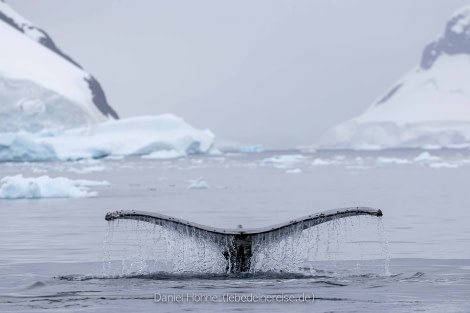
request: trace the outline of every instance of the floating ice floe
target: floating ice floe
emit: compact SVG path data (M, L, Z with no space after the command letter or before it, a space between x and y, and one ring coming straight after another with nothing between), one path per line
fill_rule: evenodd
M429 163L439 161L441 160L441 158L436 156L431 155L429 152L423 152L413 159L415 161L413 162L422 163Z
M109 121L91 126L65 130L48 130L33 134L24 132L14 133L0 133L0 161L31 161L76 160L90 158L99 158L114 155L120 156L135 155L145 155L150 158L158 158L191 154L208 153L213 149L214 135L208 130L198 130L186 123L182 119L170 114L156 116L147 116Z
M443 168L457 168L460 166L456 164L452 164L445 162L439 162L437 163L433 163L429 164L429 167L438 169Z
M265 164L271 165L277 168L287 168L292 167L296 164L304 161L305 157L301 155L295 154L297 155L284 155L274 156L270 158L266 158L261 162Z
M189 181L190 183L188 187L188 189L199 189L197 190L209 189L209 186L205 180L201 177L196 180L191 180Z
M317 158L313 160L311 164L313 166L321 166L336 165L340 164L339 160L335 160L334 158L333 160L327 159Z
M382 157L378 157L377 160L377 164L382 165L387 165L391 164L400 165L412 163L409 160L400 158L394 158Z
M50 198L73 198L92 197L98 195L98 192L94 191L89 191L89 187L100 186L107 186L110 184L106 181L74 180L63 177L52 178L48 176L32 177L24 177L21 175L7 176L0 180L0 198L7 199L27 199Z
M424 164L429 166L429 167L438 169L439 168L455 168L459 167L459 164L451 163L449 163L445 161L440 157L429 154L429 152L423 152L416 157L415 156L414 161L419 164Z
M204 164L204 160L201 158L197 159L191 159L190 161L191 163L201 165L199 164Z
M289 174L298 174L302 173L302 170L298 168L293 169L287 170L286 169L286 173Z

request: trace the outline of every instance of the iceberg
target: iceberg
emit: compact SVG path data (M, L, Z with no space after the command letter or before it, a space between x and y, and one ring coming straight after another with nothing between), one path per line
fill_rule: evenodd
M107 186L110 184L106 181L74 180L63 177L52 178L48 176L32 177L24 177L21 175L17 175L13 176L6 176L0 180L0 199L28 199L51 198L75 198L92 197L98 195L98 192L94 191L89 191L89 187L96 186Z
M183 119L170 114L165 114L158 116L146 116L115 120L84 127L72 129L65 129L46 130L36 133L21 132L17 133L0 133L0 161L68 161L92 158L100 158L110 156L129 156L133 155L142 156L146 155L150 158L156 158L164 156L180 156L190 154L209 153L213 147L214 136L210 130L199 130L186 123Z
M34 141L34 135L28 134L24 132L17 133L0 133L0 161L48 161L57 160L57 156L52 146L48 144Z

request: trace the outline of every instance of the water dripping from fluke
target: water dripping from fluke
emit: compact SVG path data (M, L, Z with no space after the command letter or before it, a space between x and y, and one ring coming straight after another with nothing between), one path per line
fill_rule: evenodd
M300 269L304 257L299 252L299 242L303 239L302 234L305 229L310 233L318 225L328 222L348 217L366 215L379 217L383 215L382 210L365 207L353 207L317 213L268 227L251 229L238 228L234 229L226 229L211 227L168 216L161 214L134 210L110 212L106 214L105 218L110 224L104 243L103 273L108 273L112 272L113 265L110 259L110 252L109 241L115 237L116 229L113 221L126 220L136 220L133 231L137 236L138 249L135 254L137 260L131 261L122 259L121 275L147 273L166 269L170 272L235 273L253 273L270 271L279 272L291 272ZM143 242L150 242L153 247L150 255L145 255L148 250L142 248ZM126 228L123 233L129 233Z

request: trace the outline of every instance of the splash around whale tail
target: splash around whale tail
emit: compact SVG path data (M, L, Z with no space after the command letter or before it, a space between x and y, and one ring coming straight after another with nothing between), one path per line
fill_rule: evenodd
M329 221L352 216L367 215L381 217L383 214L381 210L368 207L351 207L347 208L326 211L298 218L290 221L267 227L248 229L241 228L233 229L226 229L207 226L172 217L157 213L141 211L127 210L108 212L104 218L108 221L112 221L118 219L130 219L152 223L164 227L171 227L176 230L183 229L185 234L190 235L194 233L203 233L211 234L210 238L213 238L217 243L227 247L223 253L227 263L227 272L246 272L250 270L252 254L253 239L255 236L268 237L274 233L278 236L287 236L294 231L301 231Z

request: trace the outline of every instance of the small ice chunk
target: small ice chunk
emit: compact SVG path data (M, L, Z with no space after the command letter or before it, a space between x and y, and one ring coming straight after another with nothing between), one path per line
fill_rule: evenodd
M455 164L451 164L446 162L440 162L438 163L433 163L429 164L429 167L438 169L441 168L456 168L459 166Z
M191 159L191 163L196 164L203 164L204 162L205 161L201 158L197 159Z
M63 177L52 178L48 176L32 177L24 177L21 175L7 176L0 180L0 198L7 199L24 199L53 198L74 198L91 197L95 196L99 193L95 191L89 191L89 186L106 186L110 184L105 181L73 180Z
M377 159L377 163L380 165L386 165L393 164L397 165L408 164L410 163L410 161L406 159L398 158L379 157L378 157Z
M302 170L298 168L294 168L296 169L291 169L286 171L287 174L298 174L302 173Z
M262 161L265 164L273 165L274 167L279 168L287 168L292 167L296 164L303 161L306 157L296 154L298 155L284 155L274 156L270 158L267 158Z
M201 177L195 180L191 180L189 181L190 183L188 187L188 189L196 189L198 190L209 189L209 186L205 180Z
M429 152L423 152L413 159L415 160L413 161L420 163L429 163L435 161L439 161L442 159L439 157L431 155Z
M311 164L314 166L320 166L335 165L339 164L339 161L337 160L333 160L318 158L315 158Z

